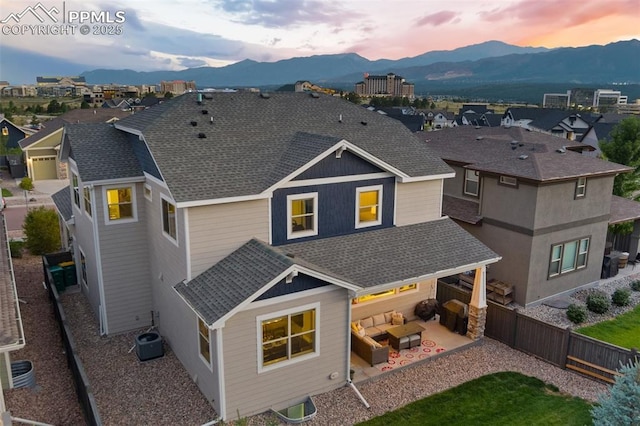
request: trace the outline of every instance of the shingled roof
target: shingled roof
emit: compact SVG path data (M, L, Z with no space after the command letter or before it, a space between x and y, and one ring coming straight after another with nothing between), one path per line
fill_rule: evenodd
M446 161L459 163L471 169L496 174L502 174L539 182L547 182L570 179L583 176L609 175L631 171L629 167L573 152L571 148L582 149L584 144L545 134L526 130L519 127L499 128L462 126L424 134L428 146Z
M62 189L51 195L51 197L60 215L62 216L63 220L68 221L72 218L73 214L71 200L70 188L71 187L67 186Z
M299 159L310 160L321 151L314 143L318 142L325 148L331 148L325 143L345 140L410 177L418 177L451 173L451 169L436 156L405 127L397 121L338 98L320 94L277 92L266 96L255 93L187 93L155 107L135 114L116 123L116 128L142 134L175 200L181 202L253 195L259 194L296 170L301 164ZM198 103L199 94L203 100Z
M3 219L0 225L0 352L8 348L19 349L23 346L25 342L17 295L15 282L10 257L5 224Z
M140 177L144 175L125 133L115 129L112 124L104 123L88 123L86 124L74 124L65 126L65 136L71 145L70 157L76 162L81 180L87 182L123 178Z
M360 233L313 240L273 247L254 239L249 242L203 273L189 282L177 284L174 288L210 326L243 303L247 302L268 284L296 265L312 270L337 281L359 288L365 293L396 283L430 276L445 275L450 271L473 267L498 261L500 257L448 218L401 227L394 227Z

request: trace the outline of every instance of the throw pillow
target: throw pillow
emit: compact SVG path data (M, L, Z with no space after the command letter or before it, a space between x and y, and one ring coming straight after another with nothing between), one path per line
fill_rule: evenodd
M374 326L376 326L381 325L386 323L384 314L378 314L373 316L373 320Z
M402 313L398 313L400 312L396 313L392 316L392 324L395 325L403 325L404 323L404 319Z
M366 330L361 326L360 326L357 331L358 335L361 337L365 337L366 335Z
M373 319L372 317L368 317L360 320L360 324L366 329L367 328L373 327L374 324Z
M395 312L395 311L384 312L385 320L385 322L388 323L392 323L392 317Z

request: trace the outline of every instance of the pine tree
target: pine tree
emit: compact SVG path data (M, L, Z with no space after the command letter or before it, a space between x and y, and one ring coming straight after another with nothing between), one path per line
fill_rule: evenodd
M597 405L591 411L594 426L636 426L640 425L640 363L637 361L621 367L619 371L622 375L617 377L608 394L607 393L600 395Z

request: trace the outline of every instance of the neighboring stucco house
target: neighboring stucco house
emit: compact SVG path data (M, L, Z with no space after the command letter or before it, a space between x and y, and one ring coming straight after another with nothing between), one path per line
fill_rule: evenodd
M53 197L73 247L80 285L94 310L104 335L155 325L221 418L228 419L285 407L312 395L344 386L349 379L351 321L394 309L412 319L416 302L435 297L437 278L472 270L478 276L470 306L469 337L479 338L483 332L486 304L485 269L500 257L442 214L442 184L454 172L398 121L332 96L285 92L264 94L248 93L188 93L112 124L67 124L61 154L69 160L71 185Z
M550 108L514 107L510 107L503 113L501 124L507 127L515 126L535 131L544 132L570 140L581 140L592 124L596 122L600 119L601 115L587 112Z
M631 171L628 167L580 154L582 144L517 127L495 128L464 126L425 134L426 144L456 171L456 178L444 181L444 202L443 213L453 218L471 233L503 257L503 261L491 266L489 276L511 284L515 287L514 300L521 305L535 304L593 283L600 279L607 232L611 217L613 179L617 174Z
M110 123L132 114L129 112L106 109L75 109L43 123L39 131L29 137L19 140L18 144L24 152L28 175L33 181L55 179L68 179L66 161L61 161L58 154L61 144L64 125L71 123L90 123L105 122Z

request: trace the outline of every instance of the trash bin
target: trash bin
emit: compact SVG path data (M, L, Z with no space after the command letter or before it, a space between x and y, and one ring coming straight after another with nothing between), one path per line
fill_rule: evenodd
M60 292L65 290L65 277L63 268L57 265L49 266L49 270L53 279L56 290Z
M65 286L67 287L72 286L77 284L77 277L75 264L72 260L68 262L64 262L57 265L63 268L64 274Z

